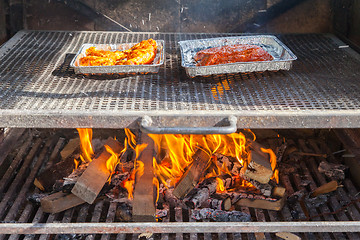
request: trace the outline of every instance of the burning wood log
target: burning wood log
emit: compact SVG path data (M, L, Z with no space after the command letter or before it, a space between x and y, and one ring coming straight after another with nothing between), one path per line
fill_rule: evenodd
M180 207L185 209L188 208L186 204L181 200L174 196L173 193L174 189L173 188L169 188L164 191L164 198L165 202L169 204L170 207Z
M132 217L134 221L138 222L142 222L155 221L155 214L156 210L155 206L156 194L156 189L153 184L154 178L153 162L154 150L154 142L148 135L144 134L141 137L141 144L147 144L147 146L141 153L138 161L141 161L143 164L143 171L137 171L136 180L134 191L133 210Z
M204 176L206 171L210 165L211 161L210 160L211 156L203 150L202 149L198 149L195 153L193 157L193 161L192 163L185 172L176 186L173 192L174 196L175 196L180 199L184 198L199 182L200 179Z
M219 222L247 222L251 221L251 218L249 214L239 211L226 211L216 210L208 208L205 208L201 209L196 209L192 210L191 218L197 220L203 220L208 219Z
M73 189L72 188L72 193L90 204L93 203L96 198L111 174L110 170L107 168L107 164L108 160L114 156L104 148L100 154L90 163L88 167L81 176L76 183ZM117 141L109 137L105 144L111 148L114 153L118 156L123 148L123 146Z
M216 192L218 184L218 181L224 181L222 182L229 184L224 186L226 188L231 186L232 180L231 176L227 175L224 175L219 178L212 178L206 179L201 183L199 187L195 189L191 192L188 195L184 200L187 206L191 208L199 208L204 202L208 200L210 196Z
M262 195L254 194L243 192L236 192L232 194L232 204L235 205L235 209L239 209L241 207L248 207L259 208L263 209L280 211L284 205L285 203L285 197L286 199L285 191L278 191L279 193L282 192L285 194L283 196L271 197L267 197Z
M249 182L265 196L270 197L272 194L273 186L267 183L265 184L259 182L251 179L246 179L245 177L245 181L246 180Z
M57 213L85 203L86 202L73 194L69 193L58 192L53 194L52 194L41 199L40 201L42 210L47 213Z
M202 203L201 207L204 208L209 208L217 210L222 210L229 211L232 206L230 195L225 193L226 194L216 194L218 193L211 195L209 199Z
M243 174L244 176L257 181L264 184L268 183L270 179L273 175L273 171L271 166L269 154L266 153L261 150L261 148L265 148L259 144L255 142L252 142L251 144L250 161L246 169Z
M53 187L57 180L62 179L70 174L73 170L75 165L74 160L78 158L80 149L79 138L71 139L68 143L60 153L62 160L54 165L51 166L45 169L40 175L36 177L34 181L34 185L40 189L40 190L49 192L53 190Z

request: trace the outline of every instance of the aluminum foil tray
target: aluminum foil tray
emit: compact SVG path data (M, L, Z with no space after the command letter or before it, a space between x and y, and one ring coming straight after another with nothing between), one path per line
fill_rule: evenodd
M228 37L180 41L179 43L181 51L182 65L190 77L218 74L246 72L267 71L288 70L292 67L292 62L298 58L292 53L290 49L283 44L279 39L271 35L258 35L256 36L250 36ZM248 62L240 62L228 64L224 64L205 66L197 66L194 57L198 51L214 47L229 45L233 45L234 44L245 44L258 45L274 57L274 59L270 61Z
M109 44L83 44L78 52L74 58L71 62L70 65L74 70L76 74L101 74L124 73L157 73L160 67L164 62L165 44L163 40L156 40L158 47L156 56L152 64L136 65L124 65L102 66L79 66L79 59L85 56L86 50L90 47L96 47L97 49L110 51L121 50L125 50L130 48L138 43Z

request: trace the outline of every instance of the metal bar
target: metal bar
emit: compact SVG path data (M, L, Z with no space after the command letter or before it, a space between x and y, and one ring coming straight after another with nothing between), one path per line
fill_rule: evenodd
M186 127L182 126L172 127L159 127L151 126L152 122L152 118L148 116L144 116L141 121L140 124L140 128L142 132L156 134L230 134L236 132L237 128L236 123L237 125L237 118L233 116L229 116L226 120L228 121L229 125L227 126L219 126L197 127Z
M237 222L229 222L225 224L218 222L188 222L180 223L176 222L162 223L76 223L0 223L0 234L57 234L76 233L80 234L93 233L98 233L102 234L107 233L209 233L214 232L214 228L218 232L229 232L227 233L240 232L246 233L255 232L360 232L360 221L339 221L337 222L316 221L312 222L247 222L243 223Z

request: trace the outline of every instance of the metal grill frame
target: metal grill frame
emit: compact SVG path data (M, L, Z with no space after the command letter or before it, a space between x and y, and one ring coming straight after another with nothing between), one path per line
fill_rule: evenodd
M126 109L104 110L100 107L91 109L61 109L53 106L55 109L31 106L27 108L11 108L6 106L0 109L0 127L69 128L79 127L104 128L123 128L128 127L139 128L138 123L144 116L151 116L154 126L166 126L170 127L187 126L195 126L204 127L213 126L230 116L236 116L238 128L360 128L360 103L357 107L357 95L352 87L358 79L359 70L351 66L360 61L360 55L351 49L342 42L332 35L315 35L323 37L333 45L325 50L331 52L332 48L338 47L337 52L341 53L338 60L346 59L337 66L327 66L333 75L333 81L337 82L334 89L342 84L336 76L341 77L341 73L330 69L335 67L344 68L348 61L352 61L352 65L345 70L350 72L347 77L355 76L351 83L336 91L344 95L349 104L335 100L334 92L328 91L326 84L318 85L322 97L320 101L331 109L322 108L313 103L301 98L301 92L307 89L297 89L298 98L294 100L283 97L289 105L262 105L262 89L261 82L257 87L255 81L251 94L257 98L256 106L243 105L246 110L227 103L233 101L238 101L234 98L230 99L234 93L224 94L224 101L205 98L210 108L206 110L196 106L200 103L191 101L193 93L180 91L179 95L183 94L184 102L171 102L173 109L168 109L159 106L165 103L156 99L163 89L158 90L157 96L147 100L150 109L137 110L133 109ZM273 76L282 76L284 80L290 76L297 77L306 83L308 76L306 72L300 74L293 69L288 73L284 72L274 73L263 73L252 75L218 76L202 79L187 79L184 75L184 71L180 66L180 57L179 48L176 44L167 42L166 46L173 46L165 50L172 59L165 59L168 63L166 77L169 71L174 71L181 76L175 76L181 81L178 85L186 85L189 80L202 87L204 81L210 80L214 86L219 85L221 89L214 89L218 92L225 90L222 81L228 81L229 77L241 85L245 78L254 78L257 82L263 76L271 80ZM121 34L121 36L132 36L138 39L140 35L152 36L157 33L75 32L21 31L0 48L0 60L8 54L31 33L42 33L51 35L74 34ZM160 33L167 38L203 38L227 35L233 36L237 34L202 34ZM130 84L138 82L145 78L151 82L159 84L158 74L147 76L131 76L132 80L127 83L128 78L123 78L123 84ZM136 88L130 90L135 91L134 96L127 95L121 99L117 98L116 101L130 101L135 101L138 97ZM2 99L21 98L20 103L32 104L20 95L14 97L15 92L11 92ZM6 86L11 81L0 74L0 81L5 83L0 95L7 91ZM302 101L311 108L299 109L294 102ZM323 61L322 65L326 66L326 57L318 56L319 61ZM83 95L81 100L91 102L92 98ZM58 104L49 100L39 105ZM299 57L300 64L304 56L310 57L317 52ZM309 81L309 87L314 86L316 78ZM53 78L49 77L44 84L50 84ZM56 68L64 59L56 59L58 64L53 67ZM280 91L277 93L282 98L286 91ZM316 52L321 46L312 46ZM289 89L290 98L294 89ZM35 101L40 101L40 97L35 97ZM49 71L41 74L51 73L55 69ZM166 79L167 83L175 79ZM281 87L281 83L277 83L276 87ZM64 77L65 81L73 79ZM29 87L35 88L37 86L33 85ZM299 54L292 49L297 56ZM239 95L244 98L248 96Z

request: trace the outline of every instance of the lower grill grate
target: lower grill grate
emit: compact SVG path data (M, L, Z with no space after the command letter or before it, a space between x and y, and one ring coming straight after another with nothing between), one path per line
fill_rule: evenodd
M0 198L0 222L5 223L107 223L117 222L116 211L119 203L110 202L106 199L99 200L93 205L85 204L57 214L45 214L40 207L29 202L26 197L38 191L33 184L33 180L40 170L54 161L66 142L65 134L61 131L56 131L24 129L13 129L1 133L0 138L0 150L4 150L4 146L9 146L9 142L14 143L8 152L0 157ZM345 209L343 207L358 197L359 190L355 187L352 181L348 178L343 181L343 187L335 191L329 198L327 203L315 208L308 209L309 216L316 216L309 221L360 221L360 202L355 202ZM317 169L322 157L305 157L300 160L300 167L296 173L280 175L280 183L286 188L289 195L300 190L305 190L309 192L328 181ZM291 204L288 200L281 212L243 207L242 211L249 213L253 222L296 222L306 220L306 215L298 201ZM263 236L267 239L276 239L275 233L222 233L222 228L214 229L214 233L177 233L153 234L152 239L258 239ZM51 235L0 235L0 239L102 239L137 239L140 234L109 234L99 235L75 234ZM303 239L360 239L359 233L350 232L309 233L295 233ZM300 139L296 144L303 152L320 153L332 153L324 140L314 139L304 140ZM169 215L163 222L191 222L188 211L180 208L172 208ZM307 182L306 187L302 182ZM228 224L223 222L224 226Z

